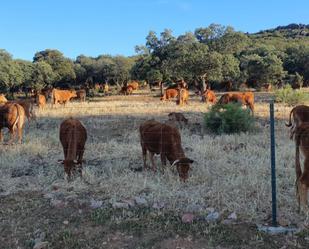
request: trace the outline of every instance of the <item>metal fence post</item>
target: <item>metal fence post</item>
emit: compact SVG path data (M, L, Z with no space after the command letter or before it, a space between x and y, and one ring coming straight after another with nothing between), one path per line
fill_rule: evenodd
M270 128L271 148L271 177L272 197L272 224L273 226L277 226L277 216L276 197L276 177L275 158L275 136L274 121L275 123L274 116L274 101L271 101L270 104Z

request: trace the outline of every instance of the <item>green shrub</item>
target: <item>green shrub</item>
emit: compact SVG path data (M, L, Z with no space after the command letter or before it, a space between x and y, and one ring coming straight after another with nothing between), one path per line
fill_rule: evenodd
M276 102L283 103L292 106L306 102L309 98L308 99L308 94L301 90L293 90L291 86L290 85L286 85L281 89L279 89L275 91L275 98Z
M209 112L205 114L204 122L205 126L210 132L218 134L227 133L227 134L245 132L250 131L254 129L254 119L251 113L248 109L242 109L241 105L236 103L231 104L223 105L215 105L211 108Z

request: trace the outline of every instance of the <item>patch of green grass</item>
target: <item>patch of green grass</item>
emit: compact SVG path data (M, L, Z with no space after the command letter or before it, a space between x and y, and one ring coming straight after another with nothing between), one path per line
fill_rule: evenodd
M298 90L293 90L291 86L289 85L285 85L284 88L276 90L275 93L275 98L276 102L281 103L288 104L286 105L293 106L298 104L302 104L309 100L309 95L305 92L300 89Z

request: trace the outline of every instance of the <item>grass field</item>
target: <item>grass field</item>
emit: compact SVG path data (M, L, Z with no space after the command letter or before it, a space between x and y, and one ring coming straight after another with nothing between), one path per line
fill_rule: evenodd
M173 102L160 102L158 98L148 94L142 94L130 96L111 96L91 99L88 103L71 103L66 106L37 112L37 123L26 124L23 145L0 146L0 201L2 207L0 213L0 234L4 234L0 248L32 248L31 239L36 229L45 230L50 248L152 248L177 248L176 242L187 248L211 248L218 245L235 248L263 248L264 243L269 243L267 248L281 248L286 238L280 237L273 240L249 228L248 224L269 222L271 213L270 158L269 117L267 100L270 95L261 93L256 99L256 132L247 134L212 136L203 129L203 115L209 107L194 98L188 106L180 107ZM180 182L177 173L167 169L164 174L149 172L135 172L130 169L142 167L142 159L138 128L142 121L152 118L166 122L168 113L173 111L183 112L189 119L189 125L181 130L182 144L187 156L195 160L188 181L184 183ZM277 104L275 108L276 124L276 143L278 206L279 221L282 225L301 226L307 217L298 214L295 195L294 144L288 137L288 130L284 124L291 108ZM71 116L80 119L88 130L88 137L84 159L83 179L77 179L70 183L65 182L63 167L57 164L58 159L63 159L63 154L59 139L59 126L62 120ZM130 214L113 210L108 207L103 211L83 209L81 203L62 209L52 208L45 195L51 194L55 196L57 192L64 200L72 198L79 201L102 200L105 204L131 199L137 196L145 199L150 207L156 202L164 205L163 211L155 212L155 218L147 207L141 214L134 211ZM173 217L185 212L193 212L200 216L206 215L210 207L219 212L221 219L225 219L230 213L235 212L240 225L233 227L218 225L200 225L196 222L191 225L178 224ZM304 246L309 245L303 233L300 237L288 239ZM248 243L238 244L243 231L248 235ZM133 236L144 237L145 245L140 244ZM109 236L116 236L114 245L110 243ZM63 220L70 220L69 225L62 225ZM168 225L160 219L171 220ZM231 232L239 228L239 234ZM164 233L164 240L160 239L163 235L157 231ZM155 157L159 166L159 157ZM157 225L152 227L152 222Z

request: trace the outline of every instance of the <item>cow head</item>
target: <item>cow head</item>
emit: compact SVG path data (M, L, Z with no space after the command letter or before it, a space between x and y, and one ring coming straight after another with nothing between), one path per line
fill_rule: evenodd
M77 94L75 90L70 90L70 91L72 98L78 97L77 96Z
M76 160L58 160L58 164L59 163L64 165L64 170L68 177L69 182L72 178L72 173L75 174L76 170L77 170L81 177L82 173L81 168L81 162L80 162Z
M188 158L181 158L176 160L175 160L172 165L172 166L176 166L179 176L181 180L186 181L188 177L188 172L190 169L190 163L191 165L194 161Z

